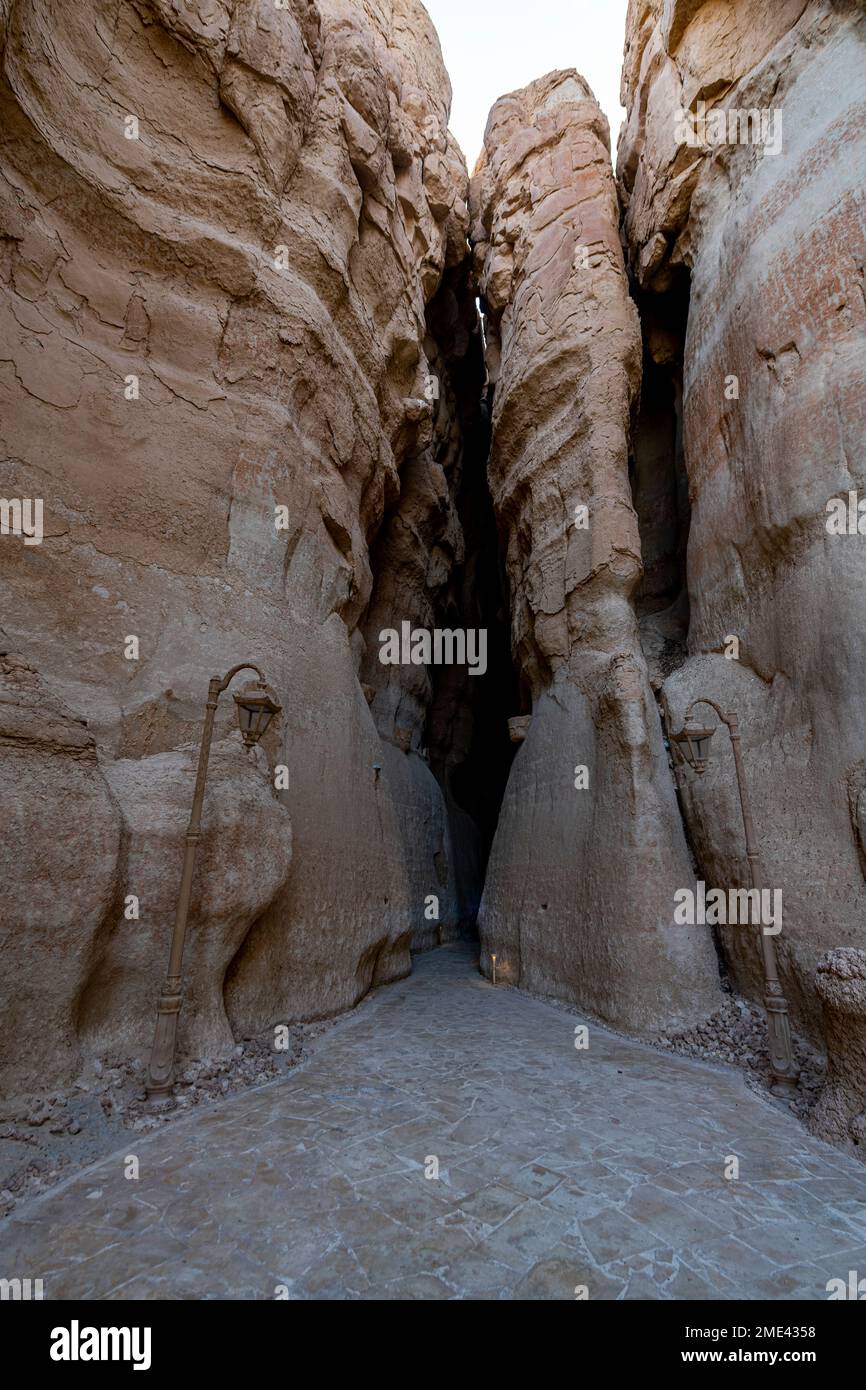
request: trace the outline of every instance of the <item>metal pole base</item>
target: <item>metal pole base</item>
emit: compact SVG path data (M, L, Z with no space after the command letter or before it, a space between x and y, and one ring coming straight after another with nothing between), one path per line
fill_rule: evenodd
M785 1097L795 1096L798 1092L799 1071L794 1060L787 1002L782 992L782 986L778 980L770 980L768 984L764 1002L767 1012L769 1053L772 1073L771 1081L773 1092Z
M146 1090L146 1096L145 1105L148 1112L164 1113L176 1108L176 1101L171 1087L157 1090L153 1090L148 1086Z
M155 1032L146 1085L147 1105L159 1108L165 1108L173 1103L173 1075L178 1019L182 999L179 977L169 977L159 998Z
M771 1079L772 1093L784 1099L791 1099L795 1097L799 1094L798 1077L779 1076L774 1073Z

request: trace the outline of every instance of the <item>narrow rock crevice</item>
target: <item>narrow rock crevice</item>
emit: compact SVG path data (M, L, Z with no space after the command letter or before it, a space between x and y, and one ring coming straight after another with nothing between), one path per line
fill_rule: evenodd
M487 656L485 673L471 677L458 668L436 668L429 721L431 765L445 788L453 813L469 815L479 834L480 872L471 905L471 925L474 930L487 863L514 751L508 736L508 717L518 712L517 676L511 654L511 616L504 562L488 478L491 437L483 325L468 257L458 273L467 323L471 321L472 349L461 357L453 354L453 340L442 321L445 304L441 291L432 304L429 316L431 327L452 349L448 359L449 378L457 400L463 444L463 474L456 504L465 543L464 563L456 578L458 625L486 631ZM455 701L455 686L462 689L462 704Z
M643 348L642 387L634 430L629 469L633 502L638 519L644 573L634 598L643 650L652 678L664 680L686 660L690 608L687 581L687 551L690 520L690 509L683 436L683 369L691 283L684 268L663 294L644 293L632 283L632 295L640 317Z
M460 936L474 936L486 867L513 752L506 722L516 709L516 684L510 656L510 620L494 513L487 479L490 433L481 327L468 258L447 270L426 314L424 397L411 404L417 427L417 443L401 472L399 494L392 500L369 551L373 581L370 601L361 626L365 647L359 673L388 762L383 773L397 789L413 907L412 950L424 950ZM383 664L383 632L400 631L406 622L413 629L484 634L475 664Z

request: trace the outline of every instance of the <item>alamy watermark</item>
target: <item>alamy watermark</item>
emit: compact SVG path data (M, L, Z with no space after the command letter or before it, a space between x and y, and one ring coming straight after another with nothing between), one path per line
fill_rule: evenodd
M827 514L825 529L829 535L866 535L866 498L861 498L856 490L850 490L847 495L847 500L837 496L827 501L825 510Z
M29 546L42 544L43 538L43 498L0 498L0 535L11 535L23 538L24 544Z
M41 1301L44 1297L43 1279L17 1278L0 1278L0 1301Z
M675 137L677 144L706 149L724 146L745 145L759 146L770 156L781 152L783 133L783 114L781 108L709 108L705 101L699 100L695 110L680 108L675 115Z
M782 931L782 890L778 889L711 889L708 893L704 881L698 881L695 889L677 889L674 894L675 907L674 920L677 925L711 925L731 926L738 925L761 926L764 936L775 936Z
M109 1327L81 1326L78 1320L72 1319L70 1327L56 1326L51 1333L50 1358L54 1361L122 1361L131 1362L134 1371L147 1370L151 1367L151 1327Z
M413 629L410 622L403 621L400 629L385 629L379 632L380 649L379 658L382 665L468 665L470 675L484 675L487 669L487 629Z
M825 1284L829 1301L844 1300L862 1301L866 1300L866 1278L860 1279L857 1271L849 1270L847 1282L841 1278L832 1278Z

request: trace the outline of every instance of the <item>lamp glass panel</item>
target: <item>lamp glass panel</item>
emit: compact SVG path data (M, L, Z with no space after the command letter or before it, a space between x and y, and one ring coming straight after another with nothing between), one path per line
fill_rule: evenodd
M255 713L255 708L249 704L238 702L238 713L240 729L245 734L251 731L253 726L253 720Z
M273 716L280 708L279 702L274 699L268 690L260 685L252 685L234 696L237 705L240 730L248 746L257 743L268 727Z
M258 728L258 736L260 737L264 734L270 723L273 716L273 710L263 705L259 711Z
M672 742L678 751L683 760L690 766L694 766L694 746L692 742L686 735L686 731L682 731L672 736Z
M699 761L707 762L709 754L711 735L702 734L695 741L696 755Z
M689 761L693 767L697 764L706 764L709 757L710 742L716 730L701 726L687 725L683 731L686 741Z

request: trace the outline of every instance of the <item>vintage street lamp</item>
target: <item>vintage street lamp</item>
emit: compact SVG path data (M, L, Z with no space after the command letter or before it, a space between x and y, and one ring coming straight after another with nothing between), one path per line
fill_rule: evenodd
M191 814L187 830L184 861L166 979L158 1003L156 1023L146 1087L148 1100L153 1103L167 1100L171 1093L179 1014L182 1002L182 962L196 851L201 836L200 825L215 714L219 697L239 671L252 670L259 677L233 696L236 703L240 728L245 746L252 749L282 706L266 685L258 667L251 663L241 663L230 670L223 679L215 677L210 680Z
M261 679L256 682L249 682L241 692L232 694L236 704L240 729L245 746L251 748L257 744L269 725L274 714L280 712L281 706ZM226 688L224 683L220 689Z
M713 700L698 697L687 709L683 730L678 734L672 735L671 742L680 757L701 776L707 768L710 741L715 730L693 722L692 717L695 707L702 704L711 707L728 730L732 744L752 889L761 893L763 880L742 756L738 716L734 711L723 712ZM760 935L765 991L764 1003L767 1011L769 1047L773 1088L784 1094L795 1094L798 1074L793 1056L787 1003L778 974L774 941L760 927Z
M709 758L709 745L716 728L704 727L696 725L690 727L686 726L679 734L672 734L671 741L694 771L701 775L705 772Z

